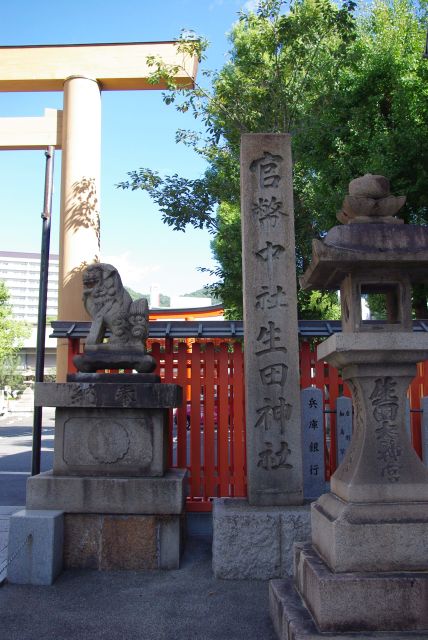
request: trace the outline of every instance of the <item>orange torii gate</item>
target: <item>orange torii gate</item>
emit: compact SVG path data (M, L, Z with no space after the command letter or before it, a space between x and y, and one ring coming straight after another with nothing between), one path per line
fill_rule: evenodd
M0 92L64 91L63 111L46 110L44 118L0 118L0 149L42 149L51 146L62 149L59 289L58 316L60 320L87 320L81 300L81 271L89 264L99 259L99 220L101 141L101 91L162 89L166 86L161 82L153 85L150 81L150 67L147 61L149 56L159 58L172 70L176 86L192 88L197 70L197 57L180 52L176 42L164 42L67 45L19 46L0 47ZM57 356L57 379L64 382L67 369L67 341L59 341Z

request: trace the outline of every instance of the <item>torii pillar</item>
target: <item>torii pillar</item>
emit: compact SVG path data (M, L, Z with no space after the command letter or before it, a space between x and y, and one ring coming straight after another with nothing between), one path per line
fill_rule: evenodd
M14 47L0 47L0 91L64 91L64 102L62 124L62 158L58 319L72 321L88 320L82 301L81 271L89 264L99 260L100 238L99 212L100 198L101 131L101 90L133 90L166 89L164 83L150 84L151 69L147 63L148 56L159 57L170 68L174 68L174 79L177 86L193 88L197 70L197 58L178 52L177 42L155 42L150 43L93 44L89 45L53 45ZM59 340L57 354L57 381L65 381L67 369L67 340ZM32 148L36 147L10 145L10 148Z

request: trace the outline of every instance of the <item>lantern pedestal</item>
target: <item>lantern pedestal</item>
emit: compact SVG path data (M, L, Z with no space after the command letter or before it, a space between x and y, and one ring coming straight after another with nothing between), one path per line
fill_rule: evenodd
M321 632L347 633L368 631L401 633L387 637L407 637L400 632L428 630L428 471L412 448L405 427L405 406L407 389L416 372L416 362L427 359L426 337L408 332L384 332L380 335L348 333L334 335L319 346L317 357L341 369L343 378L352 390L354 410L354 428L352 440L342 463L331 479L331 493L322 496L313 504L311 513L312 545L296 545L294 570L296 594L284 596L286 588L277 581L271 583L271 614L280 636L286 638L315 638ZM299 619L302 624L305 619L303 604L311 615L313 628L300 629L300 635L290 631Z
M376 638L428 638L428 472L412 447L405 428L406 392L416 373L416 363L428 359L428 342L425 335L412 333L412 285L428 281L428 228L404 224L395 215L404 204L405 198L391 195L389 182L385 177L368 174L349 182L349 192L337 217L344 224L329 231L323 240L314 240L312 262L300 281L303 288L340 290L343 333L332 336L318 347L318 359L339 368L352 393L354 414L352 439L342 463L331 479L331 491L311 506L312 545L296 546L294 572L295 584L272 582L270 589L271 616L280 637L289 640L324 638ZM372 323L363 318L363 300L372 294L377 294L382 319Z
M333 573L310 545L295 544L295 580L270 580L269 598L271 619L280 640L356 640L382 640L403 640L409 638L413 640L426 640L428 624L427 593L428 585L428 574L423 572L367 572Z

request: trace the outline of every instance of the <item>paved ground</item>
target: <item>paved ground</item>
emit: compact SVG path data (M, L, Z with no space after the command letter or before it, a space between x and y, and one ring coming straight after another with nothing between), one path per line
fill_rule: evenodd
M26 482L31 470L32 424L32 414L27 414L0 417L0 506L25 504L26 490ZM41 457L41 471L51 469L53 465L53 453L54 431L53 423L49 424L48 420L44 421Z
M189 523L190 532L180 570L170 571L130 572L105 572L70 570L63 572L53 586L45 587L9 584L6 579L0 588L0 640L276 640L268 609L268 583L256 581L223 581L214 579L211 568L211 543L207 519L193 514ZM0 510L0 582L4 572L10 513L23 507L3 506ZM14 414L1 419L2 434L6 437L8 427L15 423L31 424L27 416ZM19 438L7 443L14 448L13 457L24 455L20 448L29 445L23 440L30 435L22 433ZM12 476L3 471L0 482L10 482ZM46 416L46 428L50 426L51 416Z
M213 578L211 570L211 544L207 538L189 538L181 569L172 571L132 572L118 572L104 573L92 571L68 570L61 575L53 586L43 587L4 584L0 589L0 637L6 640L228 640L277 640L268 613L268 583L255 581L221 581Z

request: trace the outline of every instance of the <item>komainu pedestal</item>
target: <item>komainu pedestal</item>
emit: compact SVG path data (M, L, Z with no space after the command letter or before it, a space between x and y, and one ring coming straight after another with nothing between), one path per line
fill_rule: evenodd
M148 305L145 299L133 301L123 286L118 271L110 264L96 264L87 268L83 275L84 303L93 320L83 353L73 358L79 372L69 375L66 383L37 383L35 391L36 406L56 406L54 463L53 470L30 478L27 484L27 510L61 510L64 514L64 563L66 567L108 569L173 569L179 566L184 516L186 470L168 469L169 425L169 410L182 404L182 388L173 384L163 384L154 372L156 364L152 356L145 351L148 332ZM113 374L97 373L98 368L134 368L138 372Z
M364 638L428 638L428 471L413 449L405 428L406 392L416 373L416 363L428 359L428 339L426 334L411 332L411 284L426 281L428 276L428 228L400 224L392 217L404 200L389 195L389 182L379 176L366 176L352 182L340 218L347 226L333 228L323 241L315 241L313 261L301 281L306 288L341 288L342 334L333 335L318 347L318 358L338 368L352 393L354 413L352 439L343 461L331 479L331 493L321 496L311 507L312 545L295 546L294 586L276 580L270 584L271 614L279 636L286 640L353 637ZM385 317L374 323L365 322L361 312L361 296L375 293L384 298Z
M183 530L186 470L167 469L168 435L168 409L181 404L181 388L176 385L131 382L137 376L124 374L125 383L85 382L37 384L35 394L36 404L44 406L56 406L54 469L30 478L27 483L27 510L59 509L65 512L64 527L64 563L66 567L109 569L133 569L178 568Z

